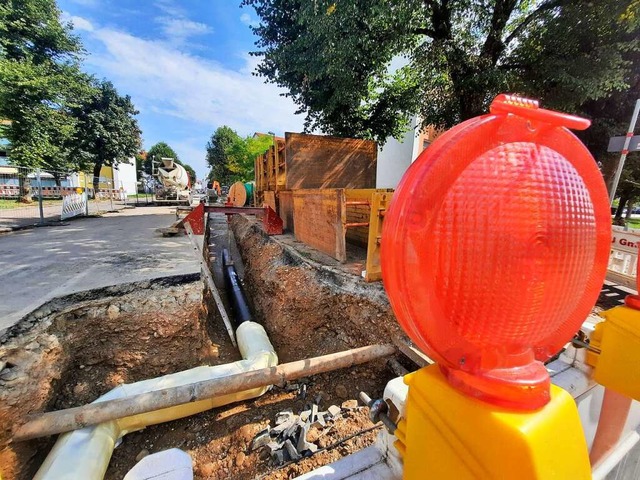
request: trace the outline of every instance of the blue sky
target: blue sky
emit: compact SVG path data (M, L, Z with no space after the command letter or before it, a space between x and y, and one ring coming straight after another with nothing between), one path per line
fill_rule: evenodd
M254 10L239 7L240 0L58 0L64 18L73 22L75 32L81 37L87 52L84 69L100 78L111 80L121 94L129 94L140 113L138 119L143 132L143 142L145 150L158 141L165 141L173 147L183 161L190 164L201 179L208 171L205 160L205 145L216 128L228 124L242 135L270 131L281 134L287 131L301 131L304 118L300 115L294 115L295 107L289 99L279 96L284 91L251 74L259 60L248 55L254 48L255 37L248 26L257 21Z

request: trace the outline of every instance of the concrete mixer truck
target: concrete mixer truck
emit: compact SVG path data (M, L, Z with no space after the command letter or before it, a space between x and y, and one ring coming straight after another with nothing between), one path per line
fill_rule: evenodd
M173 158L162 158L162 164L157 168L156 177L159 183L155 188L154 199L156 203L165 203L190 205L191 201L191 186L188 174L184 167L176 162Z

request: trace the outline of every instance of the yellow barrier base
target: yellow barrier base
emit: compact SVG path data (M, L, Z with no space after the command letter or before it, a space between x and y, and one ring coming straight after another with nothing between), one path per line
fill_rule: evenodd
M432 365L406 376L405 381L409 387L405 421L400 424L398 433L403 442L404 480L433 479L442 480L488 479L503 480L510 479L527 480L586 480L591 478L588 451L575 402L568 393L556 386L552 386L550 403L536 412L515 412L474 399L459 392L450 386L437 365Z

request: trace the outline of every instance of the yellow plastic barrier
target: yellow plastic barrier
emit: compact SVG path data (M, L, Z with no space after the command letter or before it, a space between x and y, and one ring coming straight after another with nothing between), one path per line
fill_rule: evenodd
M449 385L437 365L432 365L406 376L405 381L409 386L405 421L400 423L397 435L404 440L404 478L408 480L423 480L427 471L430 478L441 480L503 480L507 479L530 480L585 480L591 477L587 446L574 400L568 393L556 386L551 387L551 401L540 410L533 412L514 412L474 399L459 392Z
M640 400L640 310L624 306L619 306L601 313L606 320L596 325L596 329L591 338L591 346L600 350L600 353L589 352L587 356L588 363L594 367L594 379L601 384L633 399Z

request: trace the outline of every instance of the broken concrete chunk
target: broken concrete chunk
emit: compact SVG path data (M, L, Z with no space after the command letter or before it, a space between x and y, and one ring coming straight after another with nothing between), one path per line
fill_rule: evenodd
M266 444L266 448L272 453L283 448L284 444L284 442L274 442L272 441Z
M328 414L327 412L319 412L316 417L316 420L311 423L311 427L322 428L326 426L326 421L325 419Z
M310 419L310 423L315 423L318 417L318 405L314 404L312 406Z
M335 405L331 405L328 409L328 411L329 415L333 418L336 418L341 412L341 408Z
M307 386L306 384L302 384L299 390L298 395L300 398L305 399L307 394Z
M296 436L298 429L302 428L300 427L299 423L295 423L288 428L288 429L283 432L283 439L286 439L291 438Z
M271 439L270 438L270 430L268 426L267 428L258 433L254 438L251 445L251 451L255 450L269 443Z
M316 445L308 441L309 426L307 425L303 427L300 433L296 448L298 452L302 454L305 452L314 452L318 449Z
M300 413L300 421L301 419L304 423L305 422L309 421L312 414L312 410L306 410Z
M276 416L276 420L275 421L276 425L280 425L289 421L294 415L292 411L290 410L280 411Z
M282 450L277 450L273 452L271 458L274 465L282 465L285 461L285 452Z
M273 428L270 432L272 436L277 436L283 432L287 430L293 426L297 426L297 422L296 424L298 418L297 416L293 416L285 422L280 424Z
M285 449L287 452L292 461L300 460L301 456L294 446L290 440L286 440L284 444Z

